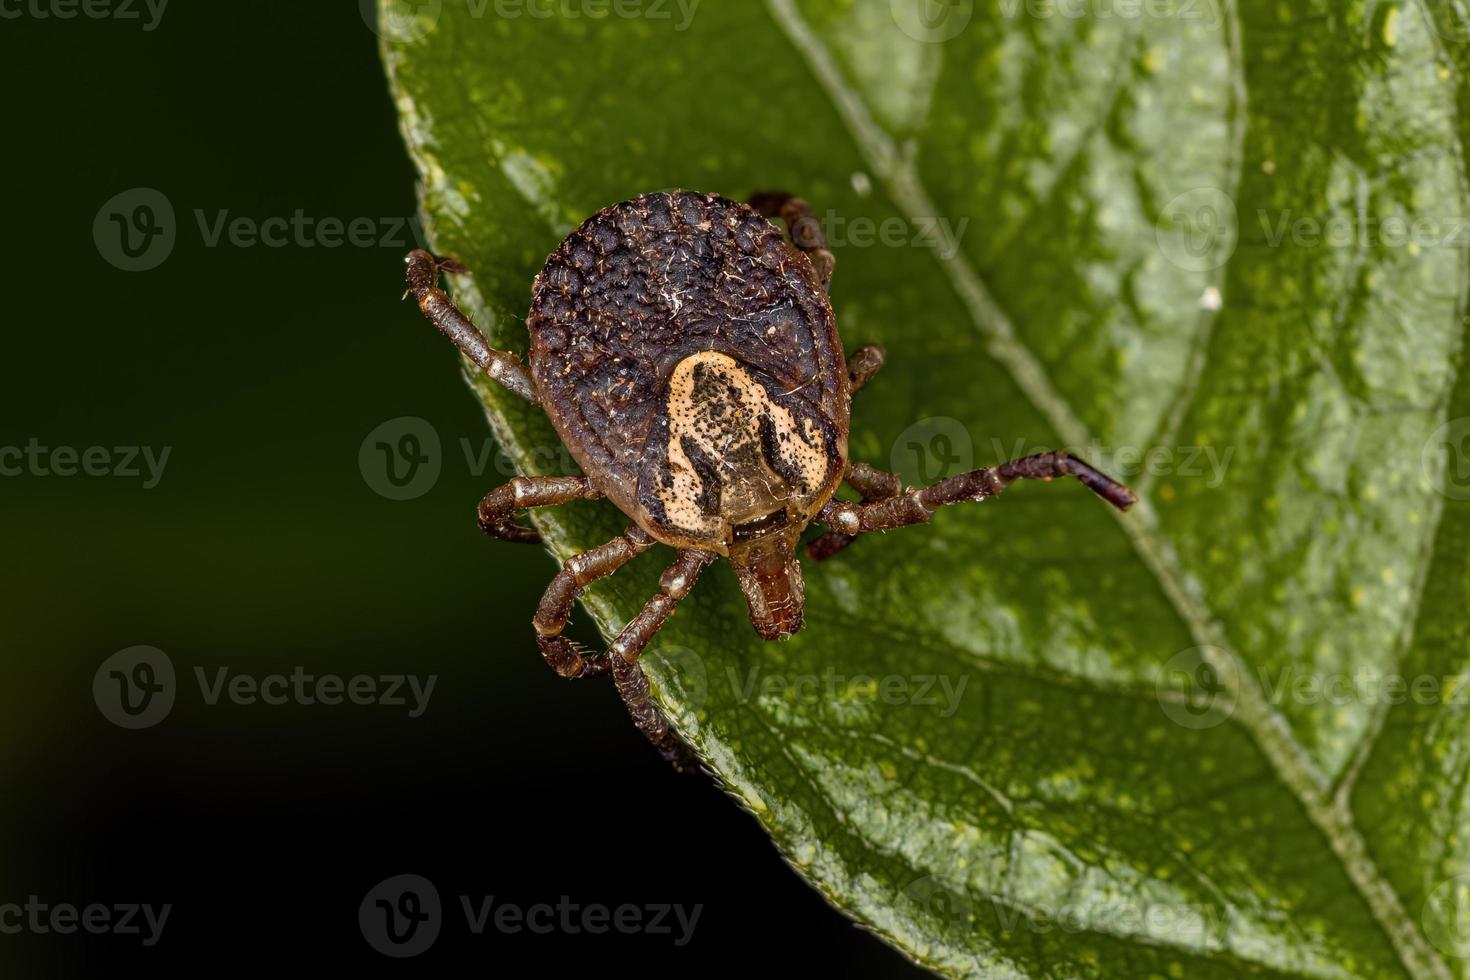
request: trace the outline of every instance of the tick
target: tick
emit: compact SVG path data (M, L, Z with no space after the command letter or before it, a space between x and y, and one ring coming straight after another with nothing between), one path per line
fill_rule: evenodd
M652 702L638 656L709 565L724 556L733 566L756 632L767 641L791 636L803 625L803 581L797 543L812 522L830 529L806 547L812 560L830 559L862 534L927 522L938 507L995 496L1015 480L1073 476L1121 511L1136 501L1131 491L1069 453L1043 453L964 473L922 488L905 488L897 475L847 458L851 395L870 381L885 361L883 348L871 344L845 357L828 293L835 260L819 224L804 200L787 193L759 193L743 204L714 195L674 191L641 196L598 212L560 243L535 280L529 317L529 363L492 347L439 286L440 272L468 273L461 263L417 250L407 257L407 286L424 315L491 379L544 410L584 475L515 478L482 499L477 513L482 530L507 542L538 543L538 532L516 521L516 511L588 499L609 499L633 522L619 537L565 561L532 618L539 647L550 668L568 678L610 673L637 726L665 756L679 762L683 747ZM580 592L660 542L679 552L660 580L660 589L601 654L589 653L562 636ZM833 497L844 481L863 499L854 503ZM790 241L771 220L783 219Z

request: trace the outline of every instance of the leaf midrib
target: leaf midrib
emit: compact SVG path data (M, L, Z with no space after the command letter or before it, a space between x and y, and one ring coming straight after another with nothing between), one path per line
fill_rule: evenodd
M1286 720L1273 709L1258 686L1237 679L1252 676L1202 597L1203 588L1184 572L1149 500L1144 496L1129 514L1113 513L1123 531L1185 625L1234 696L1237 709L1233 717L1253 738L1275 776L1308 812L1392 944L1405 970L1414 978L1450 978L1450 972L1405 911L1396 892L1371 858L1350 810L1335 803L1330 783L1295 739ZM875 122L861 96L849 87L830 52L796 9L794 0L766 0L766 8L777 28L806 63L837 112L859 152L906 218L937 212L912 162L898 154L889 135ZM962 252L945 242L933 251L979 333L989 341L990 353L1006 370L1031 403L1069 445L1089 445L1093 440L1086 426L1052 384L1045 370L1020 340L1014 326ZM1223 4L1232 37L1240 38L1239 13L1233 1ZM1182 419L1199 374L1187 379L1176 405ZM1245 94L1237 49L1231 47L1232 71L1239 94ZM1232 183L1238 189L1242 160L1237 153ZM1426 536L1437 537L1438 514ZM1417 603L1408 618L1417 619Z

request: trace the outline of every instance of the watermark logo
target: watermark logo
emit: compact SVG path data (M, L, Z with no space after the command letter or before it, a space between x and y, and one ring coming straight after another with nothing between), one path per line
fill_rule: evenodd
M1218 0L998 0L999 12L1010 21L1023 16L1035 20L1060 20L1133 21L1146 19L1177 21L1197 24L1207 30L1218 30L1224 22Z
M964 928L972 920L974 912L973 904L966 893L951 886L940 878L931 875L915 880L899 891L897 905L906 905L926 916Z
M140 272L158 268L173 251L177 238L177 228L174 210L170 201L162 192L152 188L138 187L121 192L104 203L95 216L93 226L94 241L100 255L114 267L126 272Z
M442 450L441 436L434 424L415 416L402 416L382 423L370 431L359 446L359 469L368 487L385 498L398 501L415 499L431 491L436 484L446 463L458 459L451 450L447 456ZM521 475L522 470L505 450L490 436L477 439L462 437L455 440L467 472L474 477L500 477L506 479ZM579 472L579 467L565 446L558 442L519 448L517 457L524 460L524 473L567 474Z
M517 903L495 895L456 895L468 935L479 937L490 931L501 934L567 935L638 934L671 937L675 947L688 945L703 909L702 903L690 906L674 903L624 903L614 906L597 903L581 904L562 894L557 902ZM362 933L369 946L388 957L405 958L420 955L435 943L448 919L434 883L419 875L405 874L388 878L371 888L358 906L358 921Z
M239 215L226 208L192 209L193 225L204 248L271 249L296 248L300 249L381 248L400 252L424 244L425 236L419 218L400 216L316 216L298 207L291 213L265 216ZM134 188L114 196L101 207L94 219L93 238L100 255L113 266L129 272L150 271L166 261L176 246L181 232L171 200L160 191L152 188Z
M1181 727L1198 730L1212 728L1227 720L1235 710L1239 679L1233 659L1226 650L1210 646L1198 646L1181 651L1169 659L1156 686L1156 693L1164 714Z
M1454 4L1423 4L1418 7L1431 29L1448 43L1456 45L1470 44L1470 16L1465 13L1462 8ZM1383 29L1386 37L1397 25L1390 24ZM1402 14L1395 8L1390 8L1390 16L1396 17Z
M956 37L966 29L974 15L974 0L890 0L890 13L895 23L902 32L912 39L925 43L942 43Z
M442 468L442 454L439 436L434 426L425 419L414 416L404 416L386 421L369 432L360 445L358 456L359 469L367 485L378 494L390 500L401 501L417 498L427 493L437 484Z
M1421 465L1426 481L1448 498L1456 500L1470 500L1470 417L1459 417L1447 421L1437 427L1426 442L1421 452Z
M399 41L415 41L426 37L436 26L442 13L443 0L359 0L360 11L364 22L371 31L390 40Z
M511 21L523 19L597 22L615 18L621 20L671 21L675 32L687 32L702 0L464 0L464 10L471 19L478 20L488 17ZM439 22L443 8L442 0L359 0L363 21L374 33L393 41L417 41L431 33Z
M1170 263L1185 271L1204 272L1219 268L1229 261L1238 240L1238 215L1234 200L1221 189L1213 187L1197 187L1173 198L1163 208L1156 223L1156 241L1161 252Z
M752 666L742 675L734 666L727 667L727 678L738 703L747 704L763 700L778 700L800 705L841 704L899 706L905 705L937 709L940 717L950 718L959 710L969 679L968 675L953 676L945 674L883 675L845 675L830 667L821 673L773 674Z
M124 729L142 729L152 727L165 719L172 709L176 694L176 679L172 662L164 652L156 647L141 645L121 650L106 659L95 673L93 683L94 700L101 714L108 720Z
M37 20L71 20L80 16L90 20L113 20L121 22L139 22L145 33L154 31L160 24L169 0L0 0L0 20L15 20L28 17Z
M443 922L442 908L439 893L431 881L419 875L402 874L385 879L374 886L362 899L358 912L359 925L365 940L377 952L393 958L406 958L416 956L428 950L438 938Z
M141 479L142 490L151 490L159 484L172 451L171 445L158 448L150 446L46 446L33 436L25 445L0 446L0 477L11 478L25 476L39 478L84 476Z
M471 17L484 17L487 9L500 19L511 20L526 18L541 20L555 18L568 21L620 19L627 20L673 21L677 10L678 18L672 29L676 32L685 32L690 26L702 0L467 0Z
M949 417L929 417L917 421L904 430L892 445L890 455L891 469L900 475L905 486L925 486L974 469L974 447L969 431L959 420Z
M224 666L208 671L202 666L193 666L192 674L202 702L211 707L226 703L240 707L297 705L301 707L353 705L403 709L409 718L417 719L425 713L438 680L438 675L391 674L342 676L330 673L315 674L298 665L289 672L252 675ZM171 712L180 689L172 661L164 652L152 646L136 646L119 651L106 659L93 676L93 697L103 717L124 729L149 728L159 723Z
M94 935L139 936L143 947L154 947L159 941L173 907L169 902L156 907L147 903L90 903L80 907L71 903L49 903L32 894L24 904L16 902L0 903L0 934L15 935L26 933L38 935L56 934L69 935L79 931Z
M707 705L709 693L709 679L703 658L689 648L678 644L660 644L655 651L656 657L664 663L674 676L674 683L679 699L686 707L690 715L697 715Z
M1461 959L1470 958L1470 875L1462 875L1440 883L1426 898L1421 915L1425 935L1436 948L1446 955Z
M944 216L920 216L911 219L894 215L880 219L865 215L850 216L829 210L819 221L814 218L802 219L817 224L830 247L836 249L880 247L894 249L911 247L933 249L942 260L951 260L959 253L962 241L971 223L968 217L954 219ZM800 237L800 222L794 232Z

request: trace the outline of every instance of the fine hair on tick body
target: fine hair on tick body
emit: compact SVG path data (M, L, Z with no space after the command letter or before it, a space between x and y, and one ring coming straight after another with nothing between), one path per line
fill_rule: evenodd
M744 204L715 195L679 191L644 195L599 211L566 238L548 258L531 291L529 363L492 347L440 287L440 273L468 273L460 262L418 250L407 256L407 287L426 317L491 379L544 410L584 475L515 478L480 501L479 524L490 535L520 544L540 541L537 531L516 521L518 511L584 499L609 499L631 522L621 535L563 562L532 619L539 648L551 669L568 678L610 673L638 728L677 766L689 761L686 750L653 703L638 657L708 565L722 558L732 563L756 633L768 640L787 638L803 626L804 589L798 542L811 523L830 529L807 544L806 554L817 562L835 556L862 534L927 522L938 507L995 496L1014 480L1073 476L1108 502L1125 511L1136 499L1128 489L1068 453L1044 453L961 474L924 488L904 488L898 476L848 458L851 398L883 367L885 351L873 344L845 356L828 292L836 261L808 204L790 193L757 193ZM677 550L654 595L602 653L591 653L562 636L581 592L658 543ZM844 482L862 498L854 503L833 496Z

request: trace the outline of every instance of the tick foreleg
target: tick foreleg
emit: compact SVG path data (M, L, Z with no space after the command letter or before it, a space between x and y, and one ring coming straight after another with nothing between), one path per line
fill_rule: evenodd
M902 480L897 474L877 469L866 463L850 462L844 476L845 481L862 495L862 504L869 504L888 500L898 496L902 491ZM836 531L831 531L811 541L807 548L808 554L814 560L823 561L841 552L855 540L854 535Z
M848 357L847 361L850 389L854 393L866 385L885 363L887 353L882 346L873 344L861 347Z
M1120 510L1126 510L1137 500L1131 490L1068 453L1055 452L1036 455L957 475L924 488L912 488L892 498L878 502L857 504L832 499L816 516L817 521L847 535L855 535L927 522L939 507L971 500L983 500L997 495L1017 479L1050 479L1071 475Z
M467 268L454 259L438 258L424 250L415 250L408 255L406 280L409 293L414 296L422 313L471 360L492 379L513 393L534 404L538 403L529 372L521 360L512 354L492 348L467 316L461 312L439 286L440 272L467 273Z
M748 202L751 207L768 218L780 216L785 223L793 243L810 259L824 290L829 289L836 258L830 250L824 230L805 200L788 192L759 192L751 196Z

